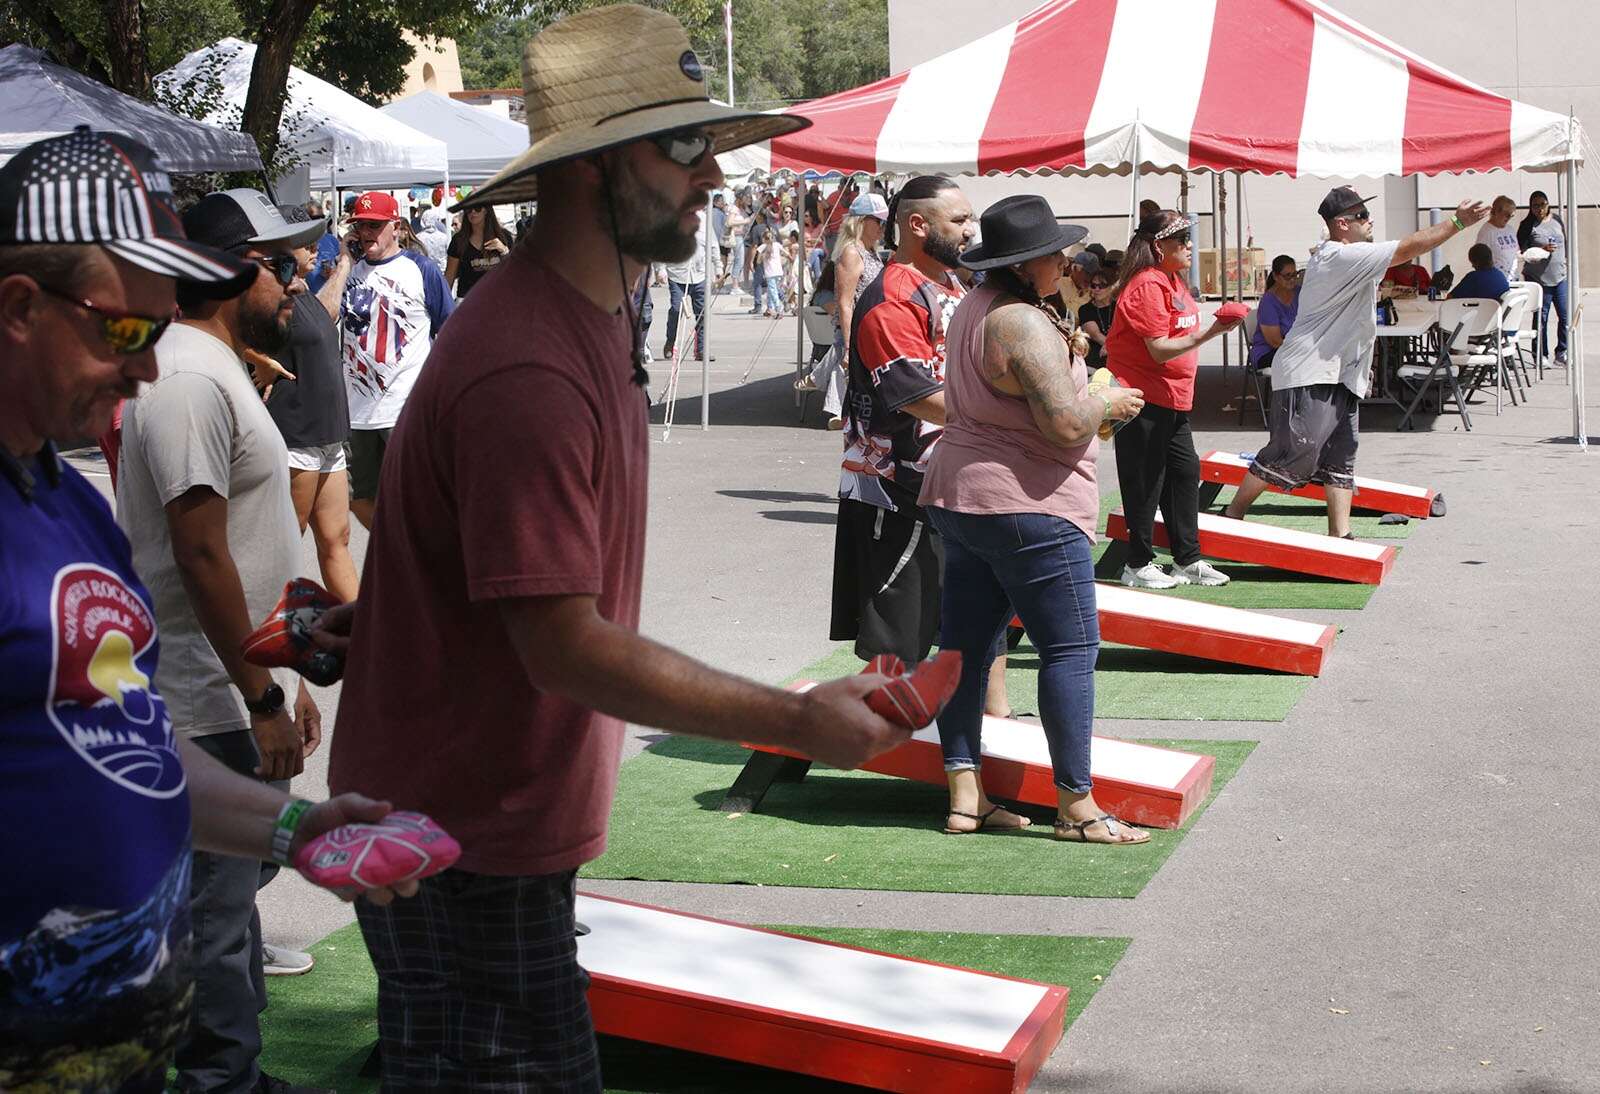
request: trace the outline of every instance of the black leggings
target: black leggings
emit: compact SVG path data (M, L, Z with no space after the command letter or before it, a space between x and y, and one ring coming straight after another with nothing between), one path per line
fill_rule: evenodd
M1158 502L1175 563L1185 567L1199 561L1198 527L1199 459L1193 444L1188 413L1147 403L1138 416L1130 421L1115 437L1115 454L1123 508L1129 536L1127 565L1136 570L1153 561L1152 529Z

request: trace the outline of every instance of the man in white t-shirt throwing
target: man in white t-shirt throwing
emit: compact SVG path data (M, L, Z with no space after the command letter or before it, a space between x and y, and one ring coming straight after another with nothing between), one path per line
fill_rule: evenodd
M1296 321L1274 357L1269 443L1258 452L1225 515L1241 520L1257 497L1270 486L1288 492L1314 481L1325 488L1330 536L1349 539L1360 401L1370 391L1378 286L1391 266L1405 263L1426 254L1489 213L1483 202L1463 201L1448 221L1417 231L1399 241L1373 242L1368 201L1350 187L1335 187L1317 209L1326 224L1329 238L1314 249L1306 268Z
M380 472L388 439L442 324L454 309L455 301L438 265L426 256L400 248L396 225L400 219L397 200L386 192L362 193L352 209L349 244L356 261L342 298L343 350L351 427L349 473L352 511L366 528L371 528L377 499Z
M1517 280L1521 260L1516 227L1511 224L1516 208L1516 202L1509 196L1501 195L1493 200L1487 220L1480 228L1475 241L1489 247L1493 257L1493 265L1510 280Z

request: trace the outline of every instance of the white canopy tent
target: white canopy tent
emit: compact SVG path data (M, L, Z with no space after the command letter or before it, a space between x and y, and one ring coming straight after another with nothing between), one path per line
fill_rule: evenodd
M142 141L158 154L161 166L173 173L261 170L262 162L254 140L246 134L178 116L124 94L92 78L54 63L45 53L20 43L0 48L0 164L31 143L68 132L80 125L125 133Z
M525 126L498 116L487 109L461 103L432 91L425 90L384 105L380 112L446 144L448 149L448 183L477 185L486 181L529 146L529 132Z
M311 186L322 189L387 189L444 182L449 167L446 143L420 132L334 86L298 68L291 68L284 118L300 120L294 131L283 134L283 140L307 161ZM234 38L228 38L191 53L156 79L160 82L190 80L204 64L220 58L218 75L223 87L223 105L218 112L243 107L257 47Z

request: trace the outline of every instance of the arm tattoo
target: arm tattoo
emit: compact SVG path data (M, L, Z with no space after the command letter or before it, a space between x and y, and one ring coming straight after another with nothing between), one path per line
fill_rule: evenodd
M1103 419L1105 403L1098 397L1088 396L1074 381L1067 344L1045 315L1025 303L1004 304L990 314L986 322L984 349L985 371L994 376L1007 369L1015 376L1042 431L1058 443L1077 444L1093 436Z

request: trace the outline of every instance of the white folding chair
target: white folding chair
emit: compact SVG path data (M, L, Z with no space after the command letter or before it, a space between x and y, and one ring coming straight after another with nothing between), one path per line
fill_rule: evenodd
M1413 363L1401 364L1395 371L1395 376L1415 394L1402 417L1399 428L1406 428L1424 397L1432 389L1437 389L1440 413L1443 411L1446 386L1455 402L1465 428L1471 430L1470 419L1459 378L1464 370L1504 367L1498 352L1475 351L1469 339L1476 338L1498 337L1502 310L1497 301L1478 299L1448 300L1440 306L1438 346L1431 364ZM1497 389L1497 410L1500 395Z
M1540 283L1531 281L1512 281L1511 287L1522 292L1527 298L1527 311L1524 318L1524 325L1517 326L1514 340L1519 354L1525 359L1532 357L1539 380L1544 377L1544 359L1540 352L1539 337L1539 328L1542 321L1543 303L1543 287Z
M1239 406L1238 424L1243 425L1246 397L1253 382L1264 429L1269 427L1268 420L1267 399L1270 395L1271 365L1264 369L1257 369L1250 365L1249 353L1258 327L1259 307L1250 310L1244 319L1242 326L1244 346L1244 366Z
M796 362L796 401L799 407L799 417L803 423L808 407L809 396L814 389L799 386L803 379L810 376L811 370L833 344L833 319L821 306L807 305L801 309L802 323L807 336L813 345L810 361Z
M1517 336L1526 317L1529 304L1529 295L1523 288L1511 288L1502 296L1503 322L1500 352L1506 363L1506 374L1516 380L1525 400L1527 387L1533 382L1521 351Z

